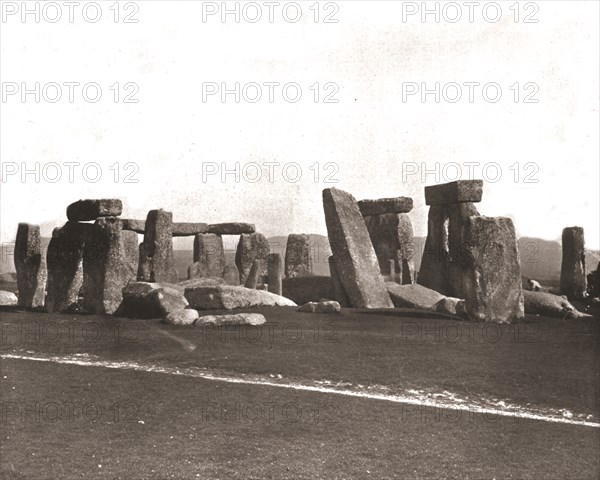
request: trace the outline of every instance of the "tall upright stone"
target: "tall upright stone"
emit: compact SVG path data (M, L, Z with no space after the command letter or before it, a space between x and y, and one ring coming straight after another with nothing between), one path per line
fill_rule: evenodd
M333 188L323 190L323 204L330 245L335 261L336 268L352 307L361 308L392 308L393 306L381 274L377 258L361 213L354 197L350 194L341 190Z
M451 204L447 206L448 218L447 243L446 272L448 284L447 289L448 295L457 298L464 298L463 285L463 267L461 259L463 245L464 243L465 227L467 222L471 216L478 216L479 212L473 203L468 202Z
M587 284L585 258L585 248L584 231L582 227L568 227L563 229L562 236L562 258L560 282L560 293L567 296L569 300L580 300L584 298L587 288Z
M45 299L45 291L47 275L45 253L42 248L39 226L19 222L14 249L14 262L17 276L18 296L18 305L25 308L32 308L43 307Z
M270 251L270 246L265 236L260 233L253 233L249 234L241 234L236 251L235 262L240 275L240 284L243 285L245 284L255 259L259 262L258 274L260 279L259 283L267 283L264 281L267 276L267 258Z
M194 277L215 277L222 278L225 265L225 257L222 237L218 234L208 233L196 235L194 239L193 253L194 269Z
M160 209L149 211L145 224L144 240L140 245L140 252L138 274L138 281L170 283L177 283L178 275L175 266L173 250L172 219L172 213Z
M312 255L310 245L310 237L306 234L290 234L288 236L285 255L285 277L290 278L298 276L308 276L312 275Z
M47 267L48 273L47 292L45 304L46 310L50 312L63 312L76 304L83 282L83 258L86 253L85 249L94 225L68 221L64 226L53 230L52 237L49 243L47 253ZM137 241L134 252L137 260ZM94 245L89 247L94 251Z
M438 206L437 205L429 207L428 220L428 231L422 256L420 269L417 282L421 285L445 295L450 295L450 290L448 278L448 215L446 206Z
M498 323L511 323L524 317L524 305L519 255L514 225L511 218L475 216L470 216L465 225L462 257L463 269L463 289L465 297L465 308L468 316L471 320Z
M122 303L122 288L131 280L135 280L135 274L128 262L122 235L122 221L116 217L100 217L92 226L83 259L83 307L86 312L94 314L113 314Z
M280 253L273 253L268 255L268 292L274 293L278 295L282 295L282 259Z
M245 283L245 288L253 289L257 289L259 285L262 285L262 282L260 280L259 272L260 268L260 264L259 260L255 260L253 263Z

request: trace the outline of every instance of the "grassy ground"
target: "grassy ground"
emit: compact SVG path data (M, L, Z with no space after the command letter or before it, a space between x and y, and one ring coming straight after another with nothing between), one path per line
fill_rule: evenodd
M321 393L293 391L264 386L236 385L168 375L5 359L1 361L2 432L0 445L2 478L125 478L129 479L198 478L442 478L589 479L599 476L600 429L417 407ZM279 375L286 381L326 380L356 385L382 385L399 392L407 389L444 390L469 398L484 397L543 408L562 408L599 418L598 397L599 377L598 320L565 321L531 317L523 324L508 326L480 325L455 320L418 318L400 310L393 315L348 309L339 315L305 315L288 308L261 309L269 321L264 327L222 329L166 326L155 320L130 320L96 316L53 315L29 312L1 312L2 353L43 354L91 354L107 360L140 362L181 367L198 366L229 374ZM195 350L185 349L181 341L193 342Z

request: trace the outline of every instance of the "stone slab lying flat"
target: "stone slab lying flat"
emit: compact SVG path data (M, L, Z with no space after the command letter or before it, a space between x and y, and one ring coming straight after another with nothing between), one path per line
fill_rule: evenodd
M119 314L129 317L136 318L163 318L171 313L184 309L188 303L184 297L183 292L183 287L171 284L164 284L156 283L131 281L122 289L123 302L119 310Z
M483 180L460 180L453 182L444 184L425 187L425 195L426 205L443 205L455 203L470 202L477 203L481 201L483 190Z
M387 214L392 214L407 213L411 211L413 207L413 199L409 197L396 197L392 198L385 198L373 200L362 200L358 202L359 208L363 216Z
M85 200L80 200L71 204L67 208L67 218L71 221L93 221L100 217L116 216L120 216L122 212L122 203L120 199L87 199Z
M524 304L524 310L526 314L535 314L564 319L571 319L583 317L589 317L589 315L580 312L567 300L566 296L560 296L545 292L523 290Z
M211 233L221 235L233 235L250 234L255 233L256 229L254 224L233 222L235 223L226 223L212 224L208 225L208 233Z
M253 313L241 313L239 314L217 315L212 315L200 316L194 323L195 326L199 326L212 325L216 326L231 325L251 325L255 326L264 324L266 321L265 317L261 314Z
M337 313L341 311L341 305L336 301L321 301L319 302L310 302L306 303L299 308L298 308L297 312L314 313Z
M185 296L188 301L191 308L202 310L224 309L231 310L231 309L264 306L298 306L294 302L284 297L262 290L250 289L239 286L220 285L212 287L193 287L185 289Z

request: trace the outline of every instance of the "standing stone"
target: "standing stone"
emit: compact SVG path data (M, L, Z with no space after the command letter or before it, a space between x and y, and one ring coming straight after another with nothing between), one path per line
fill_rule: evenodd
M463 285L463 268L461 260L462 250L464 242L464 235L465 225L471 216L478 216L479 212L473 203L466 202L448 205L448 250L446 270L448 283L447 288L447 295L458 298L464 298Z
M259 281L259 277L260 263L257 259L253 263L245 283L245 288L257 289L259 284L263 283Z
M414 247L413 230L411 221L406 213L397 214L393 213L372 215L363 217L378 260L381 274L389 276L396 272L402 274L398 283L414 284L414 263L413 259ZM394 272L391 271L391 264L390 260L394 260Z
M45 298L45 291L47 275L45 254L42 250L40 235L40 227L37 225L32 225L24 223L19 223L16 238L14 250L14 262L17 275L18 297L18 305L25 308L32 308L43 307Z
M466 315L472 320L499 323L509 323L524 317L524 303L518 249L514 226L511 218L471 216L465 224L463 253L462 255Z
M113 314L122 303L122 289L131 280L135 280L135 274L128 263L122 236L122 221L116 217L101 217L92 225L83 260L83 308L86 312L94 314Z
M71 221L90 221L95 220L100 217L113 216L119 216L122 212L122 202L118 199L89 199L85 200L80 200L71 204L67 208L67 218Z
M232 286L238 286L240 281L240 277L239 272L235 264L226 264L223 270L222 276L226 284Z
M364 221L355 198L350 194L341 190L333 188L323 190L323 203L329 240L339 276L352 306L358 308L389 308L393 307L380 271L379 264Z
M268 255L268 292L274 293L278 295L282 295L282 259L280 253L273 253Z
M270 249L269 243L263 234L259 233L253 233L251 234L241 234L236 252L235 261L237 267L240 275L240 284L244 285L250 272L252 265L255 260L259 260L259 267L258 274L261 279L267 276L267 259ZM259 283L266 283L262 281Z
M140 251L138 275L138 281L170 283L177 283L178 277L174 261L172 233L172 213L161 209L157 210L151 210L148 214L145 225L145 229L144 240L140 246Z
M351 307L350 302L347 296L337 270L334 257L333 256L329 256L328 260L330 272L331 282L334 298L342 307Z
M47 265L48 273L47 294L45 304L46 310L50 312L63 312L76 303L83 283L83 261L85 250L93 225L89 224L68 221L62 228L54 228L47 252ZM134 252L137 260L137 240Z
M568 300L579 300L584 299L587 288L586 270L585 261L585 251L584 230L580 227L569 227L562 230L562 260L560 282L560 293L567 296Z
M436 291L444 295L449 295L450 291L448 279L448 273L447 260L449 251L448 246L448 218L446 206L431 206L428 215L428 232L424 248L418 280L419 284L428 288Z
M121 241L126 265L132 273L132 278L136 278L139 266L139 258L138 235L135 231L131 231L121 230Z
M221 278L225 265L225 258L222 238L219 234L206 233L196 235L194 239L193 259L196 265L194 267L195 276L190 278L212 277Z
M306 234L289 234L287 241L285 257L285 277L288 278L299 276L310 276L312 273L312 258L310 246L310 237Z

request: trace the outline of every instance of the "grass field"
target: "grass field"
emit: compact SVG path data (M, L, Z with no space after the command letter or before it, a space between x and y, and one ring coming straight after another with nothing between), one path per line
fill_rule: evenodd
M532 317L522 324L497 326L423 317L411 311L371 312L349 309L338 315L305 315L288 308L259 309L268 319L266 326L222 329L166 326L155 320L129 320L110 317L61 315L12 311L1 312L1 477L9 479L116 478L128 479L261 478L543 479L591 479L598 478L600 441L598 398L599 319L568 321ZM530 412L541 419L529 419Z

